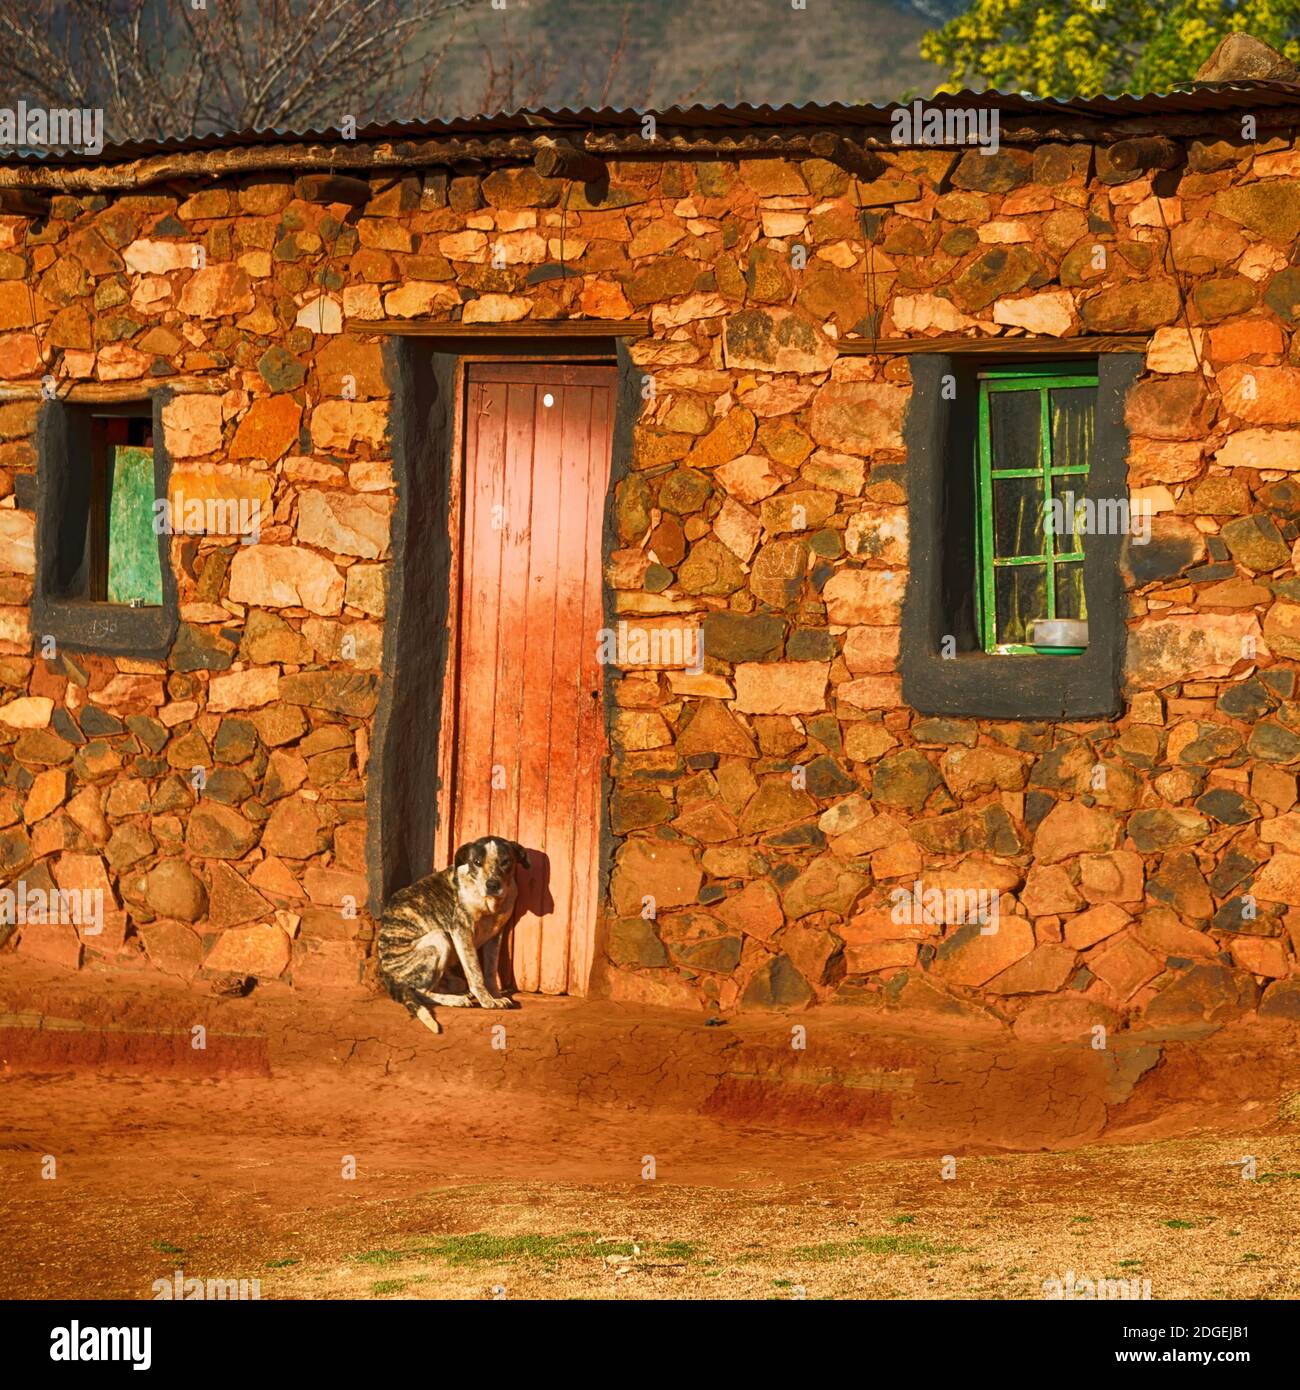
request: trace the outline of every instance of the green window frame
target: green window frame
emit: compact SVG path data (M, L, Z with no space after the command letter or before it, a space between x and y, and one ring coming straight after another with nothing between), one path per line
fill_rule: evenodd
M1097 373L1095 367L1068 365L1042 369L1001 369L980 372L976 451L975 586L977 628L985 653L1034 656L1036 649L1025 640L1029 621L1060 616L1087 618L1083 589L1083 535L1073 522L1061 536L1046 525L1046 504L1057 499L1064 510L1070 493L1076 521L1090 470L1095 434ZM1093 395L1082 412L1070 410L1052 393L1090 389ZM1041 612L1020 613L1019 609L1026 593L1037 599L1041 577ZM1068 593L1072 585L1076 594L1064 604L1079 611L1058 615L1058 588ZM1019 423L1016 439L1008 439L1008 427ZM1025 507L1029 507L1032 523L1025 527ZM1026 463L1032 453L1036 442L1037 458Z

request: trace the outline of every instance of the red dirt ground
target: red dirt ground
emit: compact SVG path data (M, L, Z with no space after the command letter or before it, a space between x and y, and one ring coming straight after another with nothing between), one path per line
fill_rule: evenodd
M1300 1065L1294 1030L1260 1027L1116 1040L1102 1056L1076 1044L1027 1047L999 1034L901 1033L878 1017L836 1010L738 1020L714 1029L695 1016L584 1001L527 999L511 1014L443 1010L444 1035L430 1036L388 1000L362 994L313 1001L271 986L234 1001L152 977L71 975L9 959L0 982L0 1296L149 1297L152 1282L179 1267L198 1277L261 1278L263 1296L489 1297L500 1286L515 1296L656 1297L909 1296L1037 1297L1041 1279L1073 1269L1102 1278L1138 1272L1164 1281L1153 1296L1295 1296ZM1262 1181L1244 1182L1232 1163L1255 1154ZM807 1028L807 1048L791 1048L791 1024ZM195 1023L209 1030L203 1051L190 1047ZM505 1024L505 1051L492 1048L495 1025ZM957 1160L951 1181L939 1173L945 1155Z

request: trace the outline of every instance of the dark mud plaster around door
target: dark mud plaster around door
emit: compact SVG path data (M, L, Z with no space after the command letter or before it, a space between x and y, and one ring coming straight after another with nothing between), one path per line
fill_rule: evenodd
M1090 642L1079 657L987 654L980 649L973 622L972 594L974 589L972 452L975 438L978 363L963 355L919 354L911 357L912 387L905 429L910 568L903 610L900 650L904 703L923 713L1006 719L1076 719L1113 716L1120 711L1126 628L1120 563L1124 537L1117 535L1088 535L1085 545L1084 575ZM1123 418L1126 394L1143 369L1142 353L1105 353L1098 355L1095 452L1085 495L1092 500L1127 498L1128 432ZM942 655L946 637L955 639L956 655ZM955 391L943 392L945 378L957 382Z
M434 350L417 338L396 338L385 343L385 372L392 394L390 429L396 500L392 515L385 606L381 683L367 783L367 857L370 911L376 916L392 892L430 873L439 793L438 747L447 670L452 552L448 537L450 488L455 446L457 356Z
M391 437L397 498L393 513L386 595L382 675L367 789L369 909L377 915L388 895L431 871L440 788L451 772L437 765L444 702L455 697L448 666L451 575L456 558L447 539L453 478L463 465L456 448L457 379L461 358L445 338L431 341L414 337L390 339L385 348L386 373L392 390ZM503 357L551 352L557 361L617 360L619 370L610 477L606 500L602 561L617 544L614 498L616 485L631 469L634 424L640 412L642 375L621 340L595 339L579 344L558 339L473 344L476 357L498 348ZM600 843L600 890L605 895L614 846L608 815L610 784L607 770L602 775ZM616 623L615 594L605 581L602 599L607 626ZM607 730L616 710L613 687L607 680L602 691ZM463 602L490 602L490 596L464 595Z
M179 623L178 591L171 558L171 537L163 531L157 538L161 571L162 605L137 608L94 601L75 595L84 575L91 480L91 406L56 399L43 405L37 427L36 569L31 608L31 630L38 655L44 638L52 637L59 648L146 659L165 659L173 646ZM175 393L164 388L141 397L140 406L148 406L152 417L154 498L167 498L171 466L164 439L162 411Z
M644 402L643 385L648 373L634 363L624 340L619 339L613 347L618 369L615 415L611 444L611 462L602 538L602 604L605 628L618 631L617 591L610 585L605 561L620 545L616 507L617 488L632 470L635 426ZM602 768L599 847L600 854L598 918L595 927L592 981L598 979L606 954L603 914L599 910L608 900L609 883L617 841L612 831L610 812L613 784L608 757ZM602 685L603 717L607 734L613 728L618 708L614 686L607 669Z

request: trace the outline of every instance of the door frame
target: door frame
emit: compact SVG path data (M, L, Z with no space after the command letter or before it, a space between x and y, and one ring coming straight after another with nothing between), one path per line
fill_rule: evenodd
M389 336L384 345L385 375L391 390L390 429L396 502L392 512L379 692L366 770L366 856L370 912L376 919L390 894L449 862L451 854L449 751L455 735L453 708L459 660L460 552L465 474L466 367L477 361L613 367L618 368L609 477L601 545L603 625L616 624L616 598L605 573L605 561L618 544L615 492L632 467L635 426L644 406L643 381L651 366L639 366L614 324L609 337L571 336L562 321L538 324L535 338L504 337L473 342L435 333ZM615 843L610 824L611 766L606 758L601 777L597 903L590 958L593 984L605 959L606 914ZM616 712L614 681L602 681L602 719L607 732ZM430 554L428 520L444 534L445 568Z

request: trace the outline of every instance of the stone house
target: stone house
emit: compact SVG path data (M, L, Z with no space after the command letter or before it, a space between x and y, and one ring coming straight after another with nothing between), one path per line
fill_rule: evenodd
M531 113L319 135L243 135L0 163L0 873L22 910L5 949L75 968L250 975L311 991L368 980L382 897L486 831L522 840L536 858L512 959L521 988L717 1010L832 1002L1011 1022L1020 1035L1299 1009L1300 491L1300 88L1286 71L1148 97L1062 102L961 94L931 104L944 117L996 113L997 150L898 136L895 108L829 107ZM97 923L40 920L78 890L102 894Z

